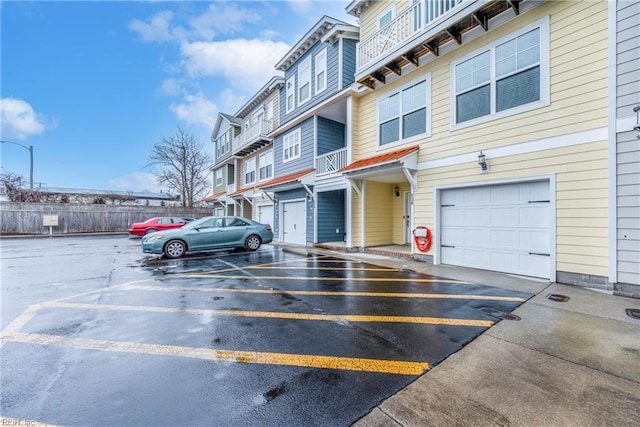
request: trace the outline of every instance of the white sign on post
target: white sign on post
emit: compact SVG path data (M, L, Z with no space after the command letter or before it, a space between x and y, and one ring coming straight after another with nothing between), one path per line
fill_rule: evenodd
M46 228L47 225L49 228L49 235L52 235L52 227L57 227L58 225L58 215L56 214L48 214L50 215L45 214L44 216L43 214L43 224Z

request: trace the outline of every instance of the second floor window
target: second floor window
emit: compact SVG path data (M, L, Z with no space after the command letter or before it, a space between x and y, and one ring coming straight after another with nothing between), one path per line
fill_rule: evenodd
M223 183L223 171L222 169L218 169L215 174L215 178L216 186L221 186Z
M247 160L245 164L245 184L250 184L255 182L256 172L256 159L254 156L254 158Z
M273 177L273 151L269 151L259 155L259 179L262 181Z
M287 134L283 137L283 162L287 162L300 157L301 134L301 130L299 129L294 131Z
M542 49L542 25L501 42L453 66L455 88L454 111L456 124L472 121L487 121L482 118L519 112L524 108L535 107L543 101L543 86L546 80L543 76ZM522 108L506 112L517 107Z
M295 77L293 76L286 80L286 113L293 111L295 104L294 105L295 99Z
M426 79L411 85L380 100L378 106L379 145L384 145L392 143L419 135L426 134L428 130L427 121L427 100L428 80Z
M315 79L315 94L319 93L325 90L327 86L327 52L326 47L323 51L316 55L314 60L315 72L314 71Z
M302 61L298 67L298 104L300 105L304 103L310 99L311 95L311 57L309 57Z

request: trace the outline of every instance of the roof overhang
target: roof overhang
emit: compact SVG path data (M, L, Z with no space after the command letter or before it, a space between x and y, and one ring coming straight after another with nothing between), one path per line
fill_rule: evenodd
M244 105L240 109L234 116L240 117L244 117L263 102L275 91L279 90L284 84L284 76L274 76Z
M220 202L220 203L225 201L226 199L226 193L222 192L221 193L217 193L210 195L204 197L202 201L212 203Z
M310 189L309 187L314 185L316 173L315 174L315 169L309 169L304 171L298 172L278 178L258 186L257 189L263 191L280 192L303 188L309 193Z
M361 180L388 183L395 183L407 181L411 184L412 190L417 189L417 182L416 178L418 166L418 146L383 154L354 162L340 171L350 183L359 195L361 190L356 181Z
M275 68L280 71L285 71L292 65L314 45L318 41L322 39L335 24L344 25L349 25L347 23L325 15L313 26L283 58L276 64Z

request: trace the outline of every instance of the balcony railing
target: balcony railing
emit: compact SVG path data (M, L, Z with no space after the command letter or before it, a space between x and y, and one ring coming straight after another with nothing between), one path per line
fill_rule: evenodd
M335 173L347 165L347 148L343 148L318 156L316 159L316 174L317 176L328 174Z
M358 44L358 49L357 68L360 70L373 63L414 35L426 29L433 23L451 10L457 5L468 0L421 0L410 7L399 15L391 22L367 39Z
M228 194L232 193L236 191L236 184L234 183L235 184L230 184L226 186L226 193Z
M235 154L247 146L259 140L274 130L276 126L274 120L268 120L264 119L245 127L240 134L233 139L232 150Z

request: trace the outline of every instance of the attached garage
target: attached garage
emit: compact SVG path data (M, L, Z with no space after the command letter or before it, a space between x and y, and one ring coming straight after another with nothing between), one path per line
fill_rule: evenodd
M257 214L256 221L257 221L263 224L267 224L272 225L274 224L273 219L274 219L273 214L273 204L267 205L257 206Z
M302 200L298 201L282 202L282 220L283 242L304 245L306 244L306 201Z
M554 260L554 206L549 180L442 189L439 190L440 226L440 263L496 271L527 276L551 279Z

